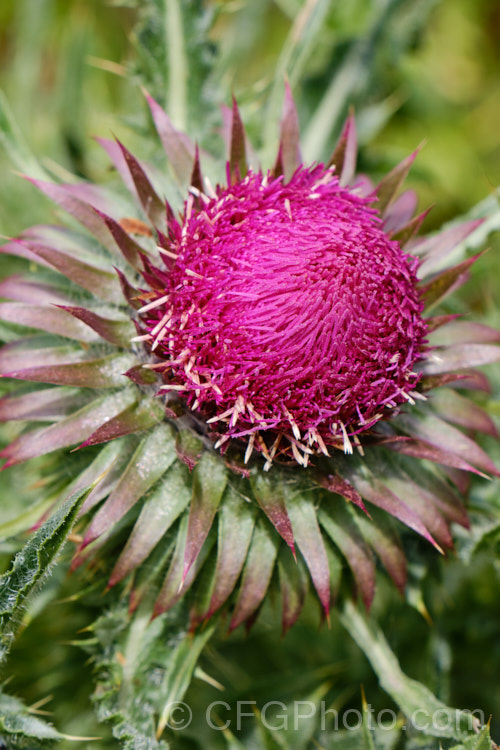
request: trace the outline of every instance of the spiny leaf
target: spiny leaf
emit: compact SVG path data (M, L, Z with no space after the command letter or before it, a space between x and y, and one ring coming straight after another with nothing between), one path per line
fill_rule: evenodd
M53 284L46 283L42 283L37 279L35 279L16 274L5 278L0 283L0 296L14 301L32 304L48 305L53 304L66 304L70 302L69 296L62 291L61 288Z
M135 433L147 430L162 421L164 415L164 411L158 403L146 397L137 403L131 404L117 414L109 418L101 425L79 446L79 448L111 441L129 434Z
M412 463L409 468L409 473L413 475L413 481L418 484L420 491L428 496L428 501L436 506L445 518L450 522L457 523L465 528L470 528L470 523L466 508L458 495L444 478L441 478L432 471L426 471L422 465L418 466Z
M480 431L498 438L498 431L493 420L487 412L468 399L462 396L452 389L441 388L432 394L430 401L434 408L444 419L467 429Z
M72 495L32 536L15 558L11 568L0 579L0 661L4 658L15 636L16 626L21 611L30 595L49 570L66 539L81 506L90 490L87 488Z
M177 456L181 461L187 465L190 471L194 469L203 453L204 448L201 439L189 430L184 429L180 429L176 437L176 444L175 448Z
M215 530L211 529L198 555L186 575L183 574L184 568L184 560L187 536L188 520L188 515L184 514L181 519L178 531L176 544L172 559L160 592L154 606L154 617L172 608L191 587L211 550L215 542Z
M119 482L105 503L94 517L87 531L84 542L84 547L102 534L124 516L143 495L148 491L171 465L175 459L173 429L167 424L161 424L152 430L141 442L131 459Z
M342 477L333 474L327 475L319 474L317 478L318 483L330 492L338 494L359 507L365 513L369 515L364 504L361 496L353 486Z
M85 397L79 389L67 387L56 387L54 388L46 388L18 396L9 395L0 399L0 422L14 420L44 421L57 421L71 412L79 409L83 404Z
M159 198L143 168L135 157L118 140L118 144L122 152L126 162L143 208L146 214L152 223L162 228L165 222L166 213L165 202Z
M282 597L282 630L284 635L299 617L303 607L308 588L308 576L302 561L294 561L286 548L281 548L278 559L278 568L280 588Z
M279 538L262 516L256 523L243 573L242 581L238 598L229 629L233 630L254 614L264 599L270 582L279 545Z
M219 520L217 542L218 547L214 583L209 606L206 616L208 618L223 605L233 591L244 564L250 543L255 522L255 507L244 500L232 487L227 487L219 513Z
M286 491L286 504L291 520L295 538L299 548L304 558L325 613L328 617L330 605L330 581L328 560L317 518L317 510L314 504L314 498L298 492Z
M152 551L146 565L140 566L135 572L133 583L133 587L130 594L129 603L129 613L134 613L143 601L147 601L150 595L152 590L157 590L158 582L165 571L168 563L171 558L177 539L173 536L165 536L162 540Z
M78 186L58 184L35 179L28 177L27 179L50 199L56 203L79 222L111 252L115 250L112 240L96 214L92 205L88 202L83 200L79 197L75 197L73 188ZM84 185L81 187L94 187Z
M385 485L400 497L404 497L405 502L418 516L441 547L448 548L453 548L453 542L448 525L432 500L432 496L424 492L417 484L410 481L407 476L400 477L385 477Z
M204 191L204 182L202 173L201 169L199 151L198 145L196 145L195 150L195 155L191 173L190 182L190 186L191 186L202 192ZM194 204L201 209L201 203L197 197Z
M83 323L85 328L95 332L103 339L119 347L128 347L130 344L130 340L135 333L135 328L129 319L112 319L105 317L85 308L73 306L59 305L59 308ZM90 340L97 338L91 336ZM62 335L69 335L64 333L64 331ZM86 339L82 340L88 340L88 334ZM68 322L67 318L65 326Z
M332 602L336 602L339 592L343 571L345 565L338 547L335 546L329 535L325 535L324 542L329 564L330 576L330 593Z
M102 448L96 457L77 477L70 485L65 492L74 492L90 484L94 486L81 508L80 515L84 515L106 496L121 476L132 452L132 441L125 439L109 442Z
M246 157L245 136L244 128L236 101L233 97L231 135L229 161L231 182L234 182L245 177L248 169Z
M136 363L135 356L128 354L113 354L102 358L75 363L63 363L55 365L45 365L33 366L22 369L4 372L4 376L23 380L47 383L58 385L66 385L102 389L121 387L127 382L124 378L124 372Z
M460 286L468 280L468 271L470 268L482 254L478 254L451 268L445 270L438 274L431 280L419 286L419 292L425 304L425 311L427 312L442 301L446 296L454 291Z
M113 569L109 582L109 586L113 586L141 563L160 540L187 506L191 498L190 487L186 477L187 469L177 462L163 477L161 482L146 499L143 507L130 536Z
M426 210L412 219L403 227L394 232L391 238L399 243L401 247L404 247L418 232L423 222L431 209Z
M458 344L454 346L438 349L430 353L424 361L422 366L422 370L425 375L435 375L449 372L451 370L460 370L472 367L482 366L488 364L496 362L500 360L500 347L490 344L481 344L471 343L469 344Z
M493 747L497 748L497 745L493 746L490 734L490 728L489 723L475 736L467 739L464 744L464 750L493 750Z
M34 328L82 342L88 343L97 341L99 336L78 321L70 319L55 306L39 305L33 303L29 304L14 302L0 302L0 320L27 327Z
M340 185L345 186L350 184L355 174L357 151L357 142L355 120L354 115L351 113L346 121L332 156L330 160L329 164L335 166L336 172L339 178Z
M278 161L273 173L277 176L283 173L285 182L289 181L301 162L299 123L297 111L289 83L285 81L285 94L281 124L280 143L279 148Z
M112 724L114 736L125 750L168 750L169 744L155 739L156 718L163 705L159 702L158 679L162 680L175 648L175 641L186 631L183 623L178 616L169 622L160 619L150 622L150 609L146 605L131 617L121 601L102 615L91 627L91 637L87 642L83 641L82 646L91 656L94 664L96 687L93 697L99 719Z
M461 321L456 321L456 316L449 316L449 322L444 322L443 326L431 331L428 336L430 343L434 346L440 346L454 344L477 343L500 343L500 332L499 330L483 324L463 320Z
M224 463L216 455L205 451L193 472L193 493L191 503L183 570L183 579L185 578L201 549L210 529L218 506L222 497L227 480L227 473Z
M350 480L362 495L367 500L390 514L425 538L440 551L440 549L427 528L420 518L402 499L392 492L380 481L372 477L366 478L358 474L353 474Z
M88 404L67 417L45 428L24 433L0 452L0 456L8 461L5 468L37 456L43 455L62 448L74 445L88 438L91 433L102 425L108 419L118 413L131 402L135 395L128 389L107 395Z
M375 590L375 567L371 553L357 527L355 517L351 514L349 506L334 501L324 502L319 515L319 519L322 526L346 559L351 570L364 603L368 610L371 605Z
M284 482L282 477L276 472L272 474L265 474L260 470L252 473L250 479L253 492L258 503L275 528L278 533L288 545L295 557L294 537L292 527L285 504L284 497Z
M383 444L391 450L405 455L428 460L438 464L465 472L471 472L485 477L485 475L466 461L453 452L442 449L424 440L418 440L408 437L399 436L384 441Z
M459 245L463 242L483 223L484 219L478 219L453 226L431 237L426 238L411 246L411 253L422 257L422 262L418 270L418 277L423 278L438 268L439 268L443 260Z
M11 370L22 370L33 363L41 360L47 365L62 365L68 363L79 363L85 361L86 354L82 349L78 349L73 346L60 346L54 347L44 346L47 340L35 337L25 337L20 340L9 343L0 348L0 374L4 376Z
M169 117L161 106L145 91L145 95L152 114L156 129L161 140L167 156L171 164L177 178L181 184L188 182L191 174L195 151L195 146L185 134L175 128Z
M399 190L403 184L418 153L418 149L407 157L384 177L375 189L374 193L377 199L376 205L377 209L382 215L395 199Z
M131 284L124 273L119 269L115 267L115 271L119 282L122 299L121 301L123 305L124 298L132 309L138 310L143 304L139 298L139 290Z
M118 247L121 251L125 259L131 266L137 270L140 268L140 255L146 252L117 221L102 212L95 209L97 213L106 225Z
M413 216L417 207L418 199L416 192L413 190L405 190L390 206L385 212L384 221L384 231L389 234L393 234L406 226Z
M120 147L119 143L115 140L100 137L96 137L95 140L103 148L119 174L124 184L132 195L135 195L139 199L137 194L135 185L126 162L125 157ZM103 218L103 216L94 205L93 207L95 212Z
M384 517L380 513L372 520L359 513L356 518L357 523L363 537L374 550L378 556L400 592L404 592L407 576L407 565L405 552L395 531Z
M0 252L15 255L54 268L73 282L105 301L118 304L123 302L120 285L114 272L102 268L96 263L91 263L78 257L70 248L66 252L35 241L22 239L10 242L0 248Z
M412 413L398 416L398 422L406 432L437 447L444 445L448 450L486 472L498 476L499 472L491 459L478 445L461 431L432 414L419 414Z
M64 735L60 733L53 727L34 715L19 699L8 695L1 691L0 696L0 741L4 748L35 748L34 741L37 749L46 747L53 748L55 742L65 739Z

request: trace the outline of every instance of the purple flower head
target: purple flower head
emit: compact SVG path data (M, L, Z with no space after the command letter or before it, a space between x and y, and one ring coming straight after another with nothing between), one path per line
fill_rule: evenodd
M37 458L51 480L45 502L56 505L86 487L92 487L82 507L81 536L72 564L75 568L109 549L120 550L109 579L109 587L129 580L131 610L155 591L154 614L161 614L192 594L192 628L223 609L231 613L230 629L253 623L268 592L280 588L285 631L297 620L311 579L326 617L339 590L339 571L351 575L367 608L375 592L375 551L401 593L407 580L406 557L393 518L443 551L453 547L451 524L469 525L463 501L466 472L500 474L493 461L471 437L476 431L498 436L491 417L454 388L487 389L487 378L474 367L500 360L500 332L434 308L466 280L476 256L446 267L448 255L478 227L480 220L458 224L426 238L417 236L427 211L415 216L416 194L400 190L417 153L409 155L375 186L356 175L355 119L349 117L328 166L301 164L296 110L287 88L277 159L271 172L248 171L243 126L235 103L227 136L227 183L214 189L202 170L196 145L176 130L157 102L147 99L173 172L188 198L178 216L151 182L150 169L120 144L101 141L133 196L124 218L123 200L95 185L33 182L96 237L47 224L33 227L0 249L29 262L28 275L7 277L1 284L0 320L28 327L24 336L0 348L0 375L22 381L21 390L0 398L0 421L23 420L33 423L0 452L4 469ZM76 446L96 452L87 465L65 451ZM61 473L55 473L51 454L59 451Z
M158 273L164 283L143 309L142 320L149 345L163 362L164 390L182 393L191 409L198 410L217 428L220 446L232 437L248 440L247 458L254 447L263 452L269 464L278 449L305 465L311 452L327 452L327 445L352 452L350 439L373 426L399 404L409 400L420 375L413 370L427 328L421 316L423 306L416 288L417 259L403 253L398 243L388 238L371 198L363 197L356 188L342 188L333 168L299 168L286 185L282 178L253 172L210 198L202 194L186 203L183 225L176 225L166 256L169 274Z

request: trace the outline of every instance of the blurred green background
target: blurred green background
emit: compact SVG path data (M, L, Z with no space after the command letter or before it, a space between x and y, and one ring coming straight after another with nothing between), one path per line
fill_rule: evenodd
M362 166L382 171L426 140L412 177L423 205L437 204L429 220L430 227L463 212L491 193L500 182L500 4L495 0L419 0L409 5L403 20L397 10L388 15L374 59L378 78L360 92L359 76L350 81L355 103L361 93L364 105L374 105L360 124L362 140L370 139ZM143 105L135 80L124 75L134 57L133 27L144 3L97 0L2 0L0 7L0 82L29 146L43 163L56 171L55 163L83 177L97 178L107 163L91 140L92 135L123 134L125 125ZM285 47L299 30L300 12L314 3L297 0L213 0L207 3L217 16L210 34L219 49L216 101L228 101L231 92L258 108L260 94L272 83L276 68L291 71L291 81L298 99L302 125L305 132L314 96L326 90L340 51L353 37L363 38L373 16L387 3L382 0L331 0L328 12L318 20L324 28L313 51L295 76L293 49L288 60ZM13 175L7 156L2 152L0 165L3 177L0 188L0 232L13 233L42 216L32 191ZM385 108L375 107L383 100Z
M428 232L486 200L490 214L496 207L500 180L500 5L498 0L336 0L324 4L310 45L296 46L305 20L322 5L310 0L214 0L202 4L214 13L209 37L213 45L213 70L205 85L198 87L207 107L206 123L172 112L202 142L216 140L218 104L230 103L231 92L237 96L254 143L277 136L270 123L281 96L283 76L288 73L297 99L306 157L324 158L350 102L356 107L361 144L361 169L378 176L426 141L408 182L418 191L420 209L435 205L425 225ZM0 85L9 107L25 141L22 161L11 148L7 137L0 152L0 235L12 236L33 223L51 221L52 209L17 173L26 161L62 180L78 177L106 182L110 174L107 159L91 136L116 134L142 156L149 131L140 86L145 81L168 106L167 76L148 76L147 46L150 29L147 5L139 0L0 0ZM377 602L391 640L407 671L438 690L441 680L443 698L456 705L496 712L500 703L499 670L500 570L489 551L468 568L458 561L436 562L435 580L427 582L426 603L436 622L433 632L418 614L383 590ZM88 610L71 604L51 605L50 616L28 627L12 655L13 690L30 702L54 693L55 720L65 731L97 731L90 718L90 671L79 651L65 644L85 625L100 603L94 600ZM499 326L500 240L494 235L488 240L492 249L473 270L473 279L459 294L452 311L473 307L475 317ZM265 627L247 642L247 669L278 670L291 661L311 631L300 630L284 645L269 637ZM345 654L339 645L335 658L350 665L354 682L375 691L375 681L353 651ZM335 69L355 49L358 63L344 66L345 76L333 86ZM317 671L320 646L299 667L304 673ZM498 500L498 482L484 487L477 491L482 499ZM234 659L235 639L221 648L225 659ZM499 399L494 394L487 406L500 416ZM498 368L490 368L496 395L499 391ZM332 636L324 633L317 644L331 644ZM43 645L47 640L55 645L48 653ZM500 457L492 440L487 448ZM73 582L64 583L69 595Z

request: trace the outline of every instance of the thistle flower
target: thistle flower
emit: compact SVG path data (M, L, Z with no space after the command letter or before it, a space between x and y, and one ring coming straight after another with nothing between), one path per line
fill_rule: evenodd
M426 213L413 217L416 201L413 192L398 193L416 155L412 154L375 187L365 178L355 176L356 144L354 121L350 116L329 164L303 165L300 159L297 114L287 89L278 156L272 169L247 168L244 129L235 103L231 113L226 185L215 186L202 174L199 150L173 126L165 112L148 96L153 118L176 178L187 191L179 214L154 189L147 169L118 142L101 141L137 203L136 216L124 218L122 204L96 185L32 182L84 226L86 234L58 226L35 226L1 249L37 264L36 274L10 277L0 284L0 318L32 329L0 351L0 373L30 384L0 400L0 419L50 423L23 433L3 450L4 468L74 446L90 451L87 467L69 453L50 497L55 506L70 492L94 484L81 513L81 540L75 553L74 566L100 555L119 554L108 581L111 587L131 574L132 609L148 589L156 590L155 614L163 613L192 589L192 626L225 607L231 612L230 629L253 622L270 587L281 588L284 630L298 618L311 579L326 616L337 594L345 560L366 607L372 602L375 584L375 553L401 591L406 583L406 561L400 537L403 524L441 550L453 547L450 523L469 524L461 496L466 472L499 474L490 459L468 434L477 431L496 434L493 422L479 407L449 387L485 389L488 381L474 367L500 359L499 332L449 315L428 315L431 309L465 280L475 257L441 271L446 257L478 224L472 221L428 238L416 237Z
M166 380L163 391L175 390L186 396L190 409L207 414L208 422L224 426L219 445L231 438L248 438L247 460L254 445L266 455L268 469L276 452L291 453L304 467L313 448L328 455L327 444L352 452L350 437L369 429L401 401L409 400L420 375L413 371L425 332L415 274L417 260L403 254L398 244L386 236L369 199L341 186L333 168L319 165L310 169L298 168L286 185L282 176L252 172L224 190L219 189L211 199L198 192L200 206L196 212L190 199L183 225L171 222L173 238L165 254L175 261L169 273L157 272L154 298L141 307L144 334L138 337L165 363L157 369Z

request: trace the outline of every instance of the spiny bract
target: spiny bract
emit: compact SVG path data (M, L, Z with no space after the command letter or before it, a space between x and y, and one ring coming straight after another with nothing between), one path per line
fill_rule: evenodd
M411 191L397 195L415 155L410 156L376 186L355 174L356 146L353 117L348 120L329 165L301 166L296 111L287 89L277 161L271 170L247 169L244 132L236 104L232 107L226 185L215 185L202 175L198 151L151 97L148 102L172 170L187 199L178 215L153 187L146 168L119 143L101 140L137 204L124 218L123 200L94 185L33 182L84 226L86 233L58 226L35 226L1 249L36 264L36 271L1 282L0 319L32 329L0 351L0 373L31 384L0 400L0 419L51 423L23 433L3 450L4 468L77 445L91 452L86 468L68 454L48 484L48 502L57 505L72 491L94 485L82 511L75 566L99 555L104 563L117 557L108 582L112 586L131 574L131 608L149 591L156 592L155 614L166 611L192 588L192 627L228 604L231 629L254 620L270 586L281 588L285 630L298 618L311 579L326 615L338 592L345 559L366 607L371 604L375 583L374 551L400 590L406 585L406 558L393 517L441 549L452 547L450 523L468 524L461 496L466 471L498 473L491 460L467 433L478 430L496 435L494 424L480 408L448 386L485 389L488 381L472 367L500 359L499 332L447 315L429 316L429 310L465 279L474 257L443 271L443 260L478 224L473 221L421 240L416 235L426 213L413 217L417 199Z

